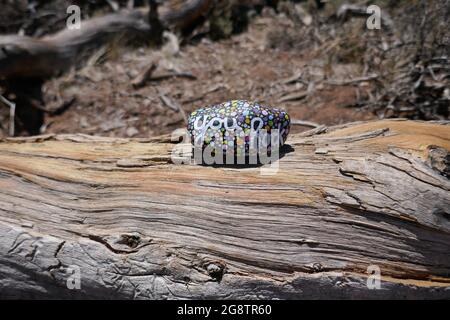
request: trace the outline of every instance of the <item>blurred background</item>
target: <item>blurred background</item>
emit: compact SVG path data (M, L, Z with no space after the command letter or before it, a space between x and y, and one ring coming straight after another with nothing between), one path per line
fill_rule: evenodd
M300 132L318 125L331 125L354 121L397 117L426 120L448 119L450 106L450 0L381 0L377 1L323 0L294 1L284 0L172 0L162 1L112 0L66 1L0 0L0 95L0 137L55 133L81 133L120 137L146 137L169 133L185 125L187 115L196 108L234 99L252 100L286 109L294 120L293 132ZM78 5L81 13L81 30L68 30L66 23L69 16L66 9L73 4ZM367 29L367 7L374 4L381 8L381 29Z

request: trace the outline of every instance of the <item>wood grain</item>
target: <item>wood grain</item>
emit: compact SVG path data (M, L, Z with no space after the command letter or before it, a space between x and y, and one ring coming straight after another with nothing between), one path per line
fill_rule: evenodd
M0 298L57 298L139 298L162 299L195 298L273 298L292 299L315 298L450 298L450 183L447 176L450 141L450 126L446 123L402 121L378 121L347 124L339 127L319 128L288 137L289 149L279 161L279 172L272 176L261 175L261 168L211 167L191 164L175 165L170 156L175 145L167 136L151 139L117 139L78 135L56 135L7 139L0 143ZM382 277L381 290L371 290L366 287L368 265L379 265ZM72 264L81 268L81 290L70 290L66 287L67 269Z

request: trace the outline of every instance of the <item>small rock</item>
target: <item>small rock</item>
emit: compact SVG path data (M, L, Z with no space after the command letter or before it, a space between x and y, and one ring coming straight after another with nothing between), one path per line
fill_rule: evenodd
M89 124L86 118L87 117L82 116L81 118L80 116L79 123L79 124L81 128L85 128L89 127Z
M295 11L297 15L304 25L308 26L311 25L313 19L311 15L303 8L301 4L296 4L295 7Z
M127 127L126 134L128 137L132 137L139 133L139 131L134 127L129 127L128 129Z

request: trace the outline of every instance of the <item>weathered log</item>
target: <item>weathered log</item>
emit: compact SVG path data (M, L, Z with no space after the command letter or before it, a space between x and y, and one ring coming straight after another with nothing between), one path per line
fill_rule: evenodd
M149 22L149 11L145 9L129 10L81 21L81 29L64 29L57 33L40 38L12 35L0 36L0 79L22 78L47 78L71 68L86 59L86 54L121 36L127 38L138 35L148 35L153 32ZM183 2L176 7L162 7L160 17L162 25L172 28L186 28L211 8L214 0L191 0Z
M6 96L15 96L14 102L17 106L16 119L18 131L25 130L32 135L39 134L43 122L45 109L42 98L42 85L46 79L62 73L72 68L81 66L95 50L120 39L133 39L140 36L148 41L160 45L160 39L164 26L170 28L183 28L192 24L213 5L214 0L191 0L180 3L175 7L163 7L159 16L155 12L157 8L154 4L151 10L145 9L125 10L120 12L81 21L81 29L64 29L54 34L39 38L14 35L0 36L0 84L4 89Z
M287 142L290 147L279 161L279 172L274 175L261 175L260 167L212 167L189 164L175 165L171 159L171 151L176 146L166 137L151 139L118 139L76 135L54 135L26 138L9 138L0 143L0 298L152 298L156 299L201 298L450 298L450 183L448 179L450 140L450 124L406 121L376 121L329 128L319 127L307 133L290 136ZM367 267L377 265L381 272L381 289L369 289ZM68 290L69 270L80 270L80 289Z

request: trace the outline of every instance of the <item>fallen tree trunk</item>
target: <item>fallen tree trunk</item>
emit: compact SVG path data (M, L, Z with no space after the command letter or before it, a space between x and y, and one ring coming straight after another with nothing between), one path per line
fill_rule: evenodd
M23 129L31 135L39 134L43 122L45 108L42 93L42 85L47 79L82 65L86 62L93 52L107 45L123 39L129 40L138 37L144 38L148 42L159 43L163 26L173 29L186 28L195 23L202 15L206 15L213 5L214 0L191 0L180 3L174 7L162 7L158 17L157 8L128 10L82 21L80 29L64 29L54 34L39 38L14 35L0 36L0 84L4 89L5 97L12 96L17 107L16 118L19 131Z
M81 135L57 135L7 139L0 143L0 298L152 298L156 299L199 298L450 298L450 191L449 172L450 128L449 124L405 121L376 121L329 128L319 127L305 134L291 135L287 142L290 148L279 161L279 172L272 176L260 175L260 168L212 167L187 164L175 166L170 157L174 145L165 138L139 140L104 138ZM369 265L380 269L381 289L371 289L367 286ZM73 279L73 270L79 270L81 289L68 290L67 282Z
M45 79L67 70L86 60L87 56L94 50L120 37L128 38L139 35L148 35L153 32L148 20L149 12L145 9L136 9L129 11L124 11L82 21L80 29L64 29L57 33L40 38L12 35L0 36L0 78L11 79L36 78ZM163 25L174 28L185 28L191 25L200 16L208 11L212 6L213 0L190 0L174 8L162 7L160 19Z

